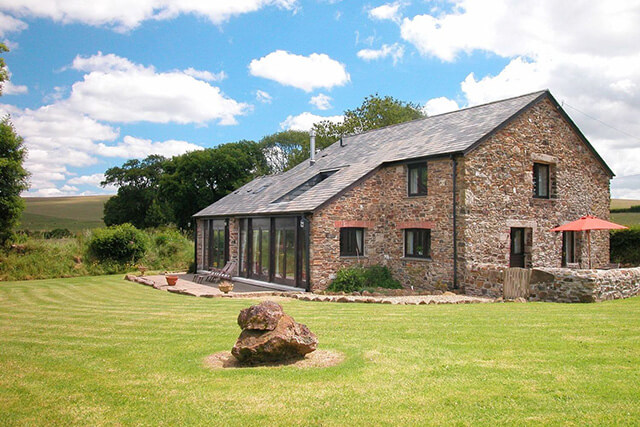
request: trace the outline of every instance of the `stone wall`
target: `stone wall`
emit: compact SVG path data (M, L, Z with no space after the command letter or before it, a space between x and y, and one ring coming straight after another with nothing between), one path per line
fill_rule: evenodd
M407 165L397 165L381 168L339 197L315 212L311 220L311 245L310 262L312 289L323 289L327 287L339 269L357 264L369 265L380 264L389 267L394 275L406 287L412 286L416 289L429 290L446 288L453 280L452 202L452 160L444 159L428 160L428 194L424 196L407 197ZM407 222L431 227L431 259L404 258L404 230L400 227L407 227ZM365 225L365 255L361 257L340 257L340 226L348 225L352 221L361 221L360 225Z
M542 268L533 270L529 290L530 294L529 299L535 301L568 302L591 302L631 297L640 294L640 267L635 268L604 270L575 270L560 268Z
M525 260L527 267L561 267L562 233L549 232L551 228L577 219L585 214L593 214L603 219L609 219L609 175L601 164L564 119L551 102L545 99L527 110L503 128L494 134L460 160L459 207L459 272L460 282L469 294L502 296L502 284L495 279L503 269L509 267L510 227L523 227L528 233L525 250L528 256ZM551 164L551 199L537 199L533 197L533 162ZM593 231L591 237L593 267L605 266L609 261L609 231ZM586 241L578 235L578 260L583 268L588 262Z

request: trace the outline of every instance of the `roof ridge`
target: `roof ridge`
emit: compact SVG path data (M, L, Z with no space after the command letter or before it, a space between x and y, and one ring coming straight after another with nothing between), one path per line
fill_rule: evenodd
M472 106L461 108L456 110L438 114L432 116L428 116L404 122L389 125L378 128L367 130L359 133L343 136L343 138L350 138L377 131L411 123L422 121L450 114L453 114L477 108L508 101L529 96L536 94L540 95L550 91L547 89L540 90L521 95L510 97ZM337 139L332 145L340 141Z

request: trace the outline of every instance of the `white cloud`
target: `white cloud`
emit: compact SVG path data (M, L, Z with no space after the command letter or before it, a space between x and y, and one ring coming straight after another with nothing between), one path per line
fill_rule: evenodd
M224 125L237 124L236 116L245 114L250 107L225 96L219 88L179 71L158 72L151 66L147 67L133 63L127 59L111 54L104 55L100 52L90 57L75 57L71 68L89 72L82 80L73 84L69 98L63 102L71 110L80 112L98 120L124 123L145 121L159 123L204 123L215 120Z
M272 97L268 92L260 90L256 90L256 100L262 103L264 103L268 104L272 102Z
M462 55L477 52L485 52L508 59L508 64L496 74L479 76L471 72L461 83L461 90L469 106L543 89L548 87L559 102L565 102L565 109L615 172L622 177L612 180L612 193L617 197L633 194L631 190L620 187L624 177L640 174L640 146L639 142L640 124L637 119L640 114L640 52L632 41L640 40L640 0L601 2L560 2L552 0L490 0L483 2L468 0L455 0L450 12L427 14L404 18L400 24L402 38L413 44L421 54L445 61L454 61Z
M326 120L337 123L341 122L345 119L342 115L332 116L328 116L326 117L315 115L309 112L304 112L296 116L290 115L279 125L282 130L295 130L306 131L310 130L315 123Z
M80 185L88 185L99 186L102 181L104 181L104 174L100 173L96 173L94 174L75 177L67 180L67 184Z
M130 1L126 0L103 0L96 2L69 0L23 0L19 1L3 0L0 3L0 10L20 16L25 16L50 19L57 22L66 23L81 23L94 26L104 26L112 28L117 31L125 31L135 28L143 21L152 19L157 20L171 19L182 14L190 14L205 17L215 24L220 24L235 16L256 11L268 6L274 6L289 10L297 10L297 0L250 0L228 1L143 0Z
M392 3L388 3L372 9L368 13L370 18L378 20L390 20L395 22L399 22L401 18L400 12L399 11L402 5L400 2L396 2Z
M213 73L209 71L204 71L196 70L191 67L184 70L184 74L191 76L197 79L208 81L221 81L228 77L225 72L221 71L218 73Z
M308 56L297 55L281 50L277 50L259 59L252 60L249 66L250 75L273 80L283 85L290 86L309 92L317 88L324 88L329 89L335 86L342 86L350 81L350 76L346 69L345 65L331 58L327 55L314 53Z
M332 108L332 107L330 103L332 99L330 96L323 94L318 94L317 96L313 96L310 100L310 104L313 105L320 110L326 110Z
M27 28L27 24L20 20L13 17L0 12L0 37L4 37L7 33L16 33L22 31Z
M357 52L357 56L365 61L369 61L376 60L388 57L393 57L393 63L396 64L403 57L404 53L404 47L398 43L395 43L391 45L383 44L381 48L377 50L375 49L363 49Z
M29 91L28 90L27 86L23 85L15 85L10 81L6 81L1 85L2 91L2 95L12 95L25 94Z
M460 109L456 101L449 99L445 97L440 97L431 99L424 105L423 110L428 116L431 116L453 111Z
M107 157L132 158L144 158L151 154L158 154L166 157L170 157L188 152L202 149L203 147L189 142L176 140L169 140L161 142L157 142L147 139L136 138L131 136L125 136L122 142L115 145L109 145L102 143L97 145L96 154Z

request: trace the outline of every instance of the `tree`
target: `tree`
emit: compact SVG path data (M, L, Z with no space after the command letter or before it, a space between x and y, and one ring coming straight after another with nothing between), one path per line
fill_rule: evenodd
M288 130L268 135L262 138L259 143L263 151L269 168L268 173L276 173L288 170L300 163L309 157L309 133L302 131Z
M2 88L3 90L2 83L5 81L9 79L8 70L5 63L4 58L0 57L0 96L2 93ZM4 53L9 51L9 50L5 44L0 42L0 53Z
M26 150L23 146L23 138L17 134L10 120L9 116L5 116L0 123L0 245L4 245L12 237L14 228L18 225L21 214L24 209L24 202L20 195L24 191L28 189L28 173L23 166Z
M223 197L252 179L267 170L267 163L260 145L252 141L241 141L234 143L225 144L214 148L190 152L173 158L167 165L166 172L162 178L160 185L159 200L162 206L166 206L171 211L171 219L179 228L186 230L192 227L192 215Z
M360 133L369 130L425 117L420 105L409 102L400 101L390 96L381 97L377 94L367 96L360 107L353 110L345 110L344 115L344 121L340 123L335 123L325 120L313 125L317 136L316 140L318 148L322 149L338 140L343 136Z
M24 208L24 202L20 196L21 192L28 189L28 172L24 169L23 164L26 153L23 143L23 138L16 133L9 116L5 116L0 122L0 245L4 245L12 237L14 228L18 225L19 219ZM0 57L0 96L2 92L2 83L8 79L8 71L5 64L4 58ZM0 42L0 53L8 52L8 48Z
M114 185L119 187L117 195L112 197L105 203L104 212L104 221L107 226L127 223L131 223L138 228L156 227L168 223L169 219L158 205L157 201L159 182L168 161L165 157L158 155L151 155L143 160L132 159L124 163L122 167L115 167L108 169L105 173L105 178L101 185Z

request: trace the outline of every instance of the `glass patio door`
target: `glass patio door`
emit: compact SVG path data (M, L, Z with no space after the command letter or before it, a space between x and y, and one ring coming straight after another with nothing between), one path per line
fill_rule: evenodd
M252 221L251 246L251 265L250 276L255 279L265 281L269 281L269 276L271 256L270 244L271 240L270 238L271 230L269 218L254 218Z
M274 236L275 242L274 249L275 249L273 282L289 285L295 285L296 279L296 243L296 218L275 218L275 231Z

